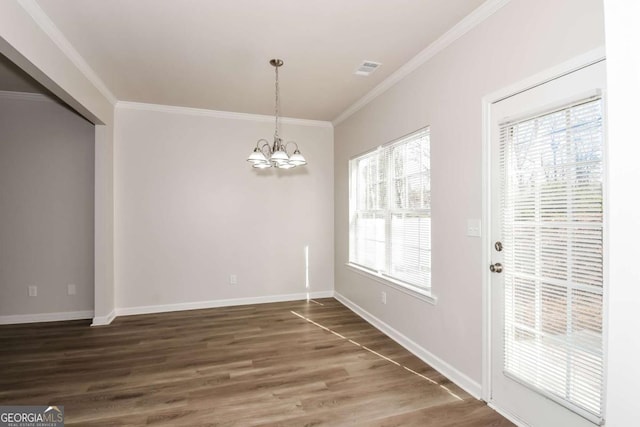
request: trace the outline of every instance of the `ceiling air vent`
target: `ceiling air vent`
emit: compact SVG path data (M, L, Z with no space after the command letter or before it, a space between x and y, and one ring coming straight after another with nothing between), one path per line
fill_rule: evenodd
M382 64L378 62L370 61L365 60L356 70L354 74L362 76L368 76L378 69Z

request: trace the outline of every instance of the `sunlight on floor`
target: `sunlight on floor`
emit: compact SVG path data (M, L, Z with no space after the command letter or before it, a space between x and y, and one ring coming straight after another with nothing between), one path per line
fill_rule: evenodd
M433 384L438 386L457 399L462 401L462 398L454 393L447 387L439 384L434 380L407 367L390 358L383 355L355 341L344 336L339 333L312 320L294 311L289 311L294 315L322 329L367 351L391 363L403 368L409 372L424 379ZM317 304L322 305L321 303L311 300Z

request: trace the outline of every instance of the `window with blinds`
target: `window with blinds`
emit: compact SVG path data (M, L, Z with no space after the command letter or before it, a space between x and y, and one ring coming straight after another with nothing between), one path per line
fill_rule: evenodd
M350 263L406 284L428 290L431 285L431 220L430 155L429 132L426 128L352 159L350 165Z
M504 366L505 374L533 388L575 411L601 420L603 393L603 109L601 98L593 97L540 115L501 125L502 231L505 260Z

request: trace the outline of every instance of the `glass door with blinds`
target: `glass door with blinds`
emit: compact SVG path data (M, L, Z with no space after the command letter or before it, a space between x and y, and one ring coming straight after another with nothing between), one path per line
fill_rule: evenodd
M591 426L601 424L604 418L604 316L603 295L606 290L604 278L604 139L604 62L599 62L491 105L491 266L491 399L495 405L532 426Z

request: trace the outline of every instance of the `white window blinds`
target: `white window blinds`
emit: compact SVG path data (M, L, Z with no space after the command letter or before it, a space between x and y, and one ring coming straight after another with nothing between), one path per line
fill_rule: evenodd
M506 374L532 387L579 413L599 419L602 414L603 376L603 304L603 121L601 99L591 98L557 110L501 126L502 216L502 230L505 259L505 348L504 369Z
M426 128L394 142L350 160L350 262L410 285L425 289L430 288L431 252L431 209L429 134Z

